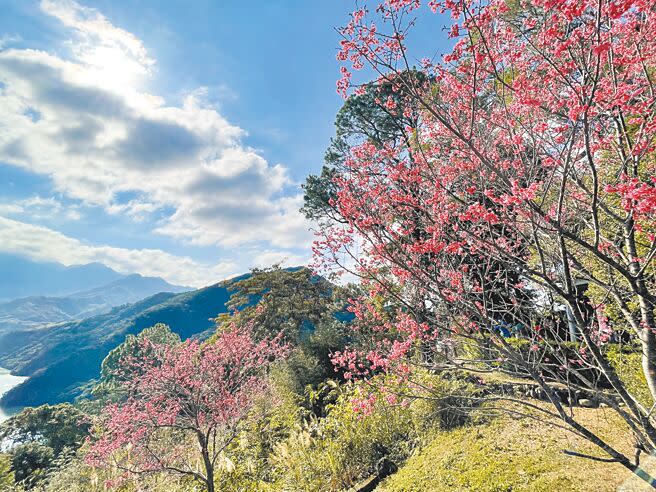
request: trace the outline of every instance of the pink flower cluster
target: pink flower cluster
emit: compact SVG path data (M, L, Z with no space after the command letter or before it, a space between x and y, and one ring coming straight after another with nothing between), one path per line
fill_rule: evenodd
M405 61L407 35L421 9L422 1L384 1L357 11L343 30L338 58L343 64L340 92L347 95L351 71L370 65L378 75L377 84L393 84L403 101L403 111L416 119L403 138L375 145L371 142L355 144L334 182L337 192L331 204L345 224L323 232L314 251L325 263L353 258L355 272L406 302L408 312L423 309L412 303L427 297L439 304L459 326L422 326L397 313L376 316L359 305L355 311L359 319L372 323L371 344L336 354L333 361L353 377L406 369L402 360L420 344L439 339L440 327L454 332L481 329L491 307L480 299L487 288L498 285L498 272L489 266L503 263L557 291L565 283L556 278L564 261L574 269L585 269L592 256L619 276L652 258L616 254L610 240L600 233L599 210L605 210L604 220L617 220L620 228L632 216L637 231L645 230L655 240L656 180L653 176L656 128L654 87L649 67L656 66L656 3L652 0L524 0L520 13L509 14L505 0L449 0L428 2L429 10L449 13L457 24L449 31L456 44L440 63L427 56L422 63L424 79L419 82ZM543 257L545 268L537 269L529 251L558 252L565 243L577 244L568 250L569 259ZM397 100L384 95L376 101L384 112L395 115ZM608 325L599 317L601 343L608 339Z
M266 368L274 359L285 355L286 350L277 339L259 341L253 340L251 327L239 328L233 326L220 334L215 341L204 343L192 340L176 345L158 345L145 340L142 352L147 355L140 359L129 357L123 360L122 374L131 376L124 384L128 394L127 400L105 406L99 433L91 444L86 460L90 465L99 466L115 463L125 470L139 473L181 467L180 461L186 453L175 447L162 446L158 439L167 432L177 432L193 440L197 434L210 437L214 436L218 447L249 410L255 398L266 388L265 377Z

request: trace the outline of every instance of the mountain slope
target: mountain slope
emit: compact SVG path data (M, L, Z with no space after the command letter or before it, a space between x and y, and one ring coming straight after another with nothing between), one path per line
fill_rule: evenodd
M112 307L135 302L160 292L169 292L178 293L189 289L169 284L162 279L154 277L145 277L135 274L120 278L100 287L62 297L56 297L36 296L18 299L0 304L0 332L30 328L47 323L56 323L83 319L109 311Z
M0 300L7 300L30 296L57 296L66 295L76 291L92 289L121 278L121 274L99 263L92 263L85 265L66 266L58 263L39 262L33 261L15 255L0 253L0 260Z
M14 374L30 376L28 380L6 393L0 401L1 406L11 407L70 401L81 394L83 386L98 376L100 365L106 354L122 342L127 334L134 334L159 322L167 324L184 339L194 336L201 336L215 325L210 319L227 310L225 304L231 295L228 289L230 280L206 288L180 294L161 293L131 305L117 307L108 313L76 322L64 323L34 330L26 330L0 335L0 366L10 369Z

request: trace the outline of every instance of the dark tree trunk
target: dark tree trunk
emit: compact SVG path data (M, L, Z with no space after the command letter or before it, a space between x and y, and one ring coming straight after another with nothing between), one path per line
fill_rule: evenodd
M206 478L205 483L207 492L215 492L214 479L214 466L210 457L207 440L203 434L199 433L198 436L198 440L201 448L201 452L205 469L205 476Z

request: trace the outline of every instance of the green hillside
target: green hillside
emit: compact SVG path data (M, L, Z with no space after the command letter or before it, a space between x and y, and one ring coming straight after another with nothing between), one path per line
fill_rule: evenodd
M17 299L0 304L0 332L16 331L36 328L49 324L77 321L108 312L113 307L136 302L158 293L163 292L180 293L191 289L170 284L162 279L155 277L144 277L138 274L134 274L120 278L100 287L66 296L55 297L51 296L35 296Z
M382 492L464 491L493 492L507 491L548 492L554 491L583 492L591 491L606 492L621 490L638 492L652 489L617 463L606 463L569 456L562 451L567 450L593 455L598 453L592 444L536 415L517 416L502 413L494 418L487 418L477 423L446 431L433 431L426 445L418 449L398 471L382 483L376 490ZM577 408L575 412L579 419L613 445L627 453L625 437L626 427L613 411L606 408L589 409ZM653 474L655 462L652 457L642 464Z
M40 329L12 332L0 336L0 367L4 367L19 375L30 376L30 379L6 393L0 401L5 407L26 406L71 401L81 394L86 384L98 376L100 365L107 353L123 341L127 334L134 334L157 323L165 323L184 339L193 336L201 336L213 326L212 318L226 310L225 304L231 296L227 285L238 278L194 291L180 294L160 293L134 304L114 308L108 313L76 322L65 323Z

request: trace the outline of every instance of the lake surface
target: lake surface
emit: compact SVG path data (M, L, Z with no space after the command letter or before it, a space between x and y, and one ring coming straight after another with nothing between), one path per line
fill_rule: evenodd
M16 376L11 375L9 371L3 368L0 368L0 396L1 396L15 386L16 386L26 379L26 377ZM0 422L6 420L13 412L9 409L5 409L0 406Z

